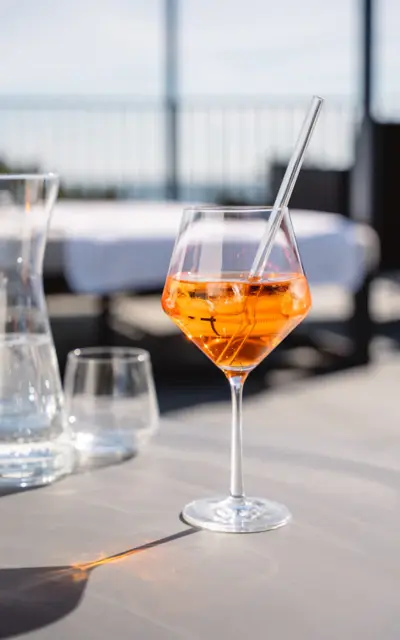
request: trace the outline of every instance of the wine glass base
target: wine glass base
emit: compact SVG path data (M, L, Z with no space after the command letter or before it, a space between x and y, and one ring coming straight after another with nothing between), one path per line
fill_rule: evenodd
M288 509L283 505L272 501L251 497L239 498L230 497L226 498L211 498L201 499L191 502L183 509L182 516L187 523L193 526L218 532L233 533L249 533L266 531L283 526L290 521L291 515Z

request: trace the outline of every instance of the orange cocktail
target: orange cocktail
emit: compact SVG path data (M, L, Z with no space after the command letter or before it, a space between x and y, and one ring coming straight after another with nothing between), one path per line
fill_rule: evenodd
M191 341L197 345L209 358L227 374L240 371L249 371L259 364L303 319L311 306L311 299L306 277L301 274L264 274L261 281L252 281L240 274L227 274L222 278L198 278L185 273L175 276L168 276L162 299L163 309Z

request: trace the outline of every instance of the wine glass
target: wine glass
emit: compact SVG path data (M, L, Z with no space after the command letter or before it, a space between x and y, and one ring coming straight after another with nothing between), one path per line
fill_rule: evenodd
M301 262L289 213L286 209L266 262L256 276L251 275L261 238L265 238L268 231L272 207L193 207L184 211L162 297L162 308L189 339L209 357L222 371L230 383L232 398L231 464L230 494L227 498L217 497L195 500L184 508L182 514L185 521L194 526L222 532L257 532L284 526L292 517L284 505L260 498L247 497L244 492L242 468L242 395L244 382L249 374L304 318L311 307L311 296Z

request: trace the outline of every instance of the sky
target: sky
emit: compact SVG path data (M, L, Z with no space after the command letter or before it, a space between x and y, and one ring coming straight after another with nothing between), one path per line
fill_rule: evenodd
M357 74L359 66L359 0L180 0L179 8L180 40L179 44L180 58L179 88L182 96L261 96L322 94L357 99L358 91ZM0 0L0 94L92 94L155 97L162 93L163 47L163 0ZM400 75L397 68L400 57L400 2L396 0L377 0L377 36L376 57L378 70L376 88L379 101L383 97L390 101L396 94L400 95Z
M184 99L212 99L232 106L243 101L251 106L281 100L280 105L292 104L294 108L223 116L200 111L194 118L189 111L181 117L181 172L187 180L218 180L223 184L243 179L263 182L268 158L287 158L309 97L316 93L328 98L308 155L338 167L349 166L354 149L355 107L359 104L360 0L179 0L179 95ZM13 162L31 162L45 169L57 170L73 179L152 181L164 173L163 114L130 112L100 113L81 111L26 111L4 106L4 96L128 96L153 102L163 95L164 46L164 0L0 0L0 155ZM400 115L400 0L376 0L375 103L377 114L387 118Z

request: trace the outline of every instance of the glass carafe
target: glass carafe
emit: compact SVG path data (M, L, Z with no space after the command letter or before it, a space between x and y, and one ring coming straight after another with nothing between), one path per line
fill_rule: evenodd
M30 487L49 483L71 470L71 447L67 423L65 419L61 381L48 318L43 286L42 269L48 228L52 209L58 194L58 177L52 174L40 175L0 175L0 487Z

